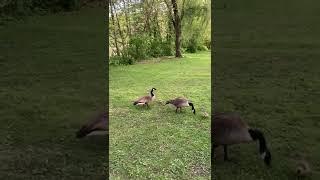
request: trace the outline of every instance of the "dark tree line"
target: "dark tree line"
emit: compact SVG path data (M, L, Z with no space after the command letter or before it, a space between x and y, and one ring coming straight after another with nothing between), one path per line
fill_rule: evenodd
M11 16L13 17L30 15L37 14L42 14L53 13L63 11L70 11L77 10L84 6L96 4L101 5L105 3L105 0L0 0L0 15L3 16Z

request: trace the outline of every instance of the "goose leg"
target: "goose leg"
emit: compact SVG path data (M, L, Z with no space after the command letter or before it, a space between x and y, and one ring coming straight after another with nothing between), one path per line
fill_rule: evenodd
M224 145L224 160L226 161L230 160L228 159L227 150L227 145Z
M176 108L176 114L178 112L178 108Z

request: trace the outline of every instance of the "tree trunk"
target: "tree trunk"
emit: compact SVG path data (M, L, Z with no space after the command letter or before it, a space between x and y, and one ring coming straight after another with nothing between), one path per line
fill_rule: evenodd
M124 12L126 21L127 33L127 34L130 38L131 34L131 31L130 26L131 28L130 22L129 15L128 17L129 12L129 8L127 8L131 5L129 4L130 3L126 4L125 0L122 0L123 6L124 4L124 10L125 8Z
M179 58L183 57L182 56L181 51L181 20L179 16L177 4L177 1L175 0L171 0L173 8L174 16L174 21L175 37L175 49L176 53L175 56Z
M113 31L114 41L115 41L114 43L116 48L116 52L117 56L120 56L120 52L119 47L117 41L116 31L115 26L115 21L112 5L110 0L110 6L111 18L112 24L114 28Z
M115 10L115 5L111 2L113 1L110 1L111 5L111 9L113 8L114 11L113 10L114 17L115 22L117 23L118 29L119 34L122 41L122 46L121 48L122 50L126 48L125 47L126 42L121 28L119 20L117 13L114 12Z
M175 48L176 54L175 56L180 58L181 56L182 58L181 49L181 25L176 25L178 26L175 28L175 39L176 37L175 42ZM180 24L180 22L178 23Z

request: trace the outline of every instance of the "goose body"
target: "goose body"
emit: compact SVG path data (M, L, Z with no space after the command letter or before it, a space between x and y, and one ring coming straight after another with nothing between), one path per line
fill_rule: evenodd
M187 107L191 106L192 107L192 111L195 115L195 109L193 103L192 103L188 100L184 98L180 97L170 100L167 101L166 104L171 104L176 107L176 111L177 113L179 108L181 112L181 110L182 107Z
M104 112L97 115L97 116L89 121L84 125L81 128L76 134L77 139L78 138L80 138L84 137L93 132L100 131L108 131L107 114L108 113Z
M155 94L152 92L157 89L153 88L152 88L150 92L150 95L141 97L134 101L133 105L144 105L142 106L147 105L147 107L149 103L155 99Z
M262 132L256 129L252 129L242 120L238 114L232 113L215 113L213 117L213 126L211 130L213 139L213 148L220 146L224 146L224 159L226 160L228 159L227 152L227 146L235 144L246 143L258 140L259 142L259 151L261 156L265 163L265 164L269 165L271 161L271 155L267 147L265 138Z

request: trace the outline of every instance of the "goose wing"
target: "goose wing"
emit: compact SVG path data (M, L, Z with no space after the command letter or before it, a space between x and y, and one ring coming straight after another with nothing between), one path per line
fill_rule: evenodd
M231 113L216 113L213 118L213 129L212 127L213 138L214 144L232 144L236 143L249 141L251 139L248 133L248 128L247 124L242 121L239 115Z
M179 97L179 98L174 99L172 103L174 105L178 107L183 106L189 106L188 101L187 99Z
M151 99L151 97L149 96L145 96L141 97L135 101L134 100L134 105L137 104L145 104L145 103L150 101Z

